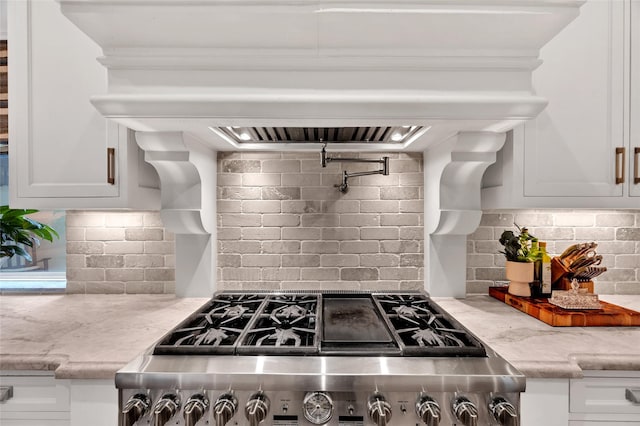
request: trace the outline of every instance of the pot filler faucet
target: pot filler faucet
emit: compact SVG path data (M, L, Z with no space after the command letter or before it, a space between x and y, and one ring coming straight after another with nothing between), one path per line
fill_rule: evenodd
M347 162L370 163L377 163L382 164L382 168L378 170L368 171L349 173L345 170L343 173L342 183L334 185L340 192L345 193L348 191L348 178L355 177L379 174L387 176L389 175L389 157L386 156L381 159L366 159L342 157L331 157L327 156L326 149L327 144L325 143L322 148L321 153L321 164L323 168L326 167L328 162Z

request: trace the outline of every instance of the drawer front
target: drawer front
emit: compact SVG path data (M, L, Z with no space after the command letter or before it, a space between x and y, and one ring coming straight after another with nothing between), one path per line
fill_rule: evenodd
M0 403L0 418L16 418L13 414L21 412L34 413L33 418L42 418L35 413L46 412L64 412L68 413L70 410L70 397L69 382L65 380L56 380L51 376L0 376L0 386L4 387L9 386L13 386L13 396L5 401Z
M640 377L627 378L619 377L586 377L582 379L572 379L570 385L570 413L601 413L624 414L636 414L640 417L640 404L634 404L626 398L626 389L640 389Z

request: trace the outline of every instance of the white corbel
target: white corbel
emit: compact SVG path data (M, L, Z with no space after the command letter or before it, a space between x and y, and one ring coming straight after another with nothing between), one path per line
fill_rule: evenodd
M481 179L487 168L496 161L496 154L504 145L506 134L490 132L461 132L424 152L425 202L425 287L432 296L464 297L466 293L466 245L467 235L475 231L481 221Z
M206 147L197 140L180 132L136 132L137 143L145 152L145 160L155 168L161 180L161 217L166 228L176 234L176 295L183 297L210 297L215 289L216 225L216 152Z

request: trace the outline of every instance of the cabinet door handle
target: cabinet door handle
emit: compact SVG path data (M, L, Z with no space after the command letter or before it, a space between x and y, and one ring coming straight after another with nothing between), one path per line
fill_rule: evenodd
M115 184L115 148L107 148L107 183L113 185Z
M13 386L0 386L0 402L4 402L12 398L13 396Z
M634 184L640 184L640 147L635 147L634 150Z
M625 391L625 398L633 404L636 405L640 405L640 389L631 389L627 388Z
M616 157L615 158L615 183L618 184L624 183L625 167L625 147L617 147L615 150Z

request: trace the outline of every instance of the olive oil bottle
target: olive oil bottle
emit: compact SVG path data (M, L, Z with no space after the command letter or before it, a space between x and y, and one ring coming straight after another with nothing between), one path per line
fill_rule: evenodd
M546 250L546 242L539 242L539 249L538 258L540 262L540 268L539 273L541 285L541 295L544 297L550 297L552 289L551 276L551 259Z

